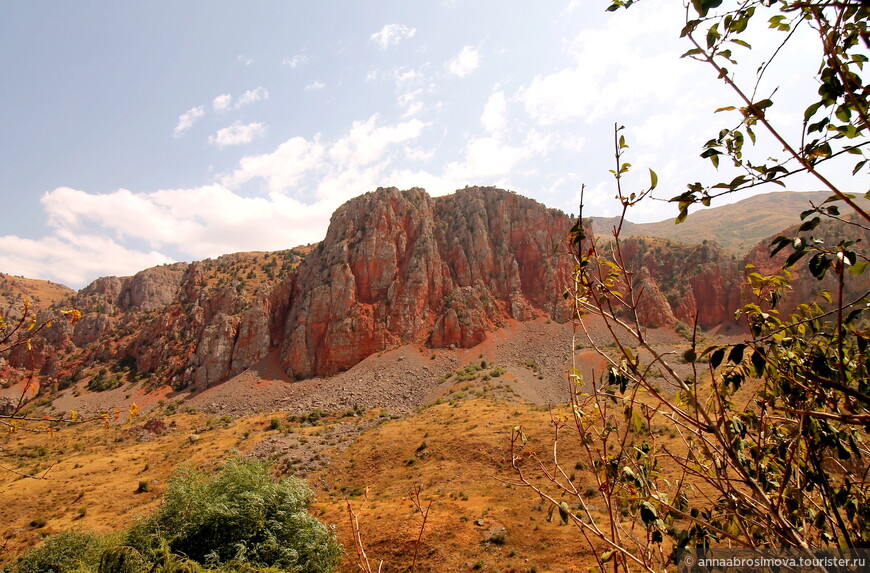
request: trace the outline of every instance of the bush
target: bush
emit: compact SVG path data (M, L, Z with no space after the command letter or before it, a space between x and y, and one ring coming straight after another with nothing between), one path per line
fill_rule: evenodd
M320 419L327 416L327 412L319 408L317 408L310 412L305 418L311 425L316 425Z
M127 543L151 561L159 559L163 548L209 567L219 567L233 562L234 569L241 563L248 563L257 567L274 567L283 571L332 572L338 564L342 549L331 530L308 513L312 494L303 481L290 477L277 482L270 477L265 463L233 459L212 479L193 469L184 469L171 480L162 505L154 514L133 527L128 534Z
M105 391L120 387L124 383L119 373L109 377L106 369L103 368L88 382L87 387L89 391L100 392Z
M78 532L65 532L48 537L42 544L35 547L22 556L16 564L9 570L13 573L69 573L75 571L82 571L95 570L98 563L102 545L99 537L91 534Z

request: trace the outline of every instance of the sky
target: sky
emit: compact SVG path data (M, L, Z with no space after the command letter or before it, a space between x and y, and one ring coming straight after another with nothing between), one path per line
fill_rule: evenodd
M658 198L669 198L683 192L687 183L717 177L706 160L697 158L704 142L733 120L712 111L735 102L709 67L679 56L690 47L678 37L686 15L680 1L646 0L626 11L606 13L607 0L526 3L516 0L346 1L292 2L288 1L152 0L145 2L33 0L5 4L0 22L0 134L0 201L0 272L50 280L79 289L101 275L125 276L158 264L206 259L233 252L281 250L323 239L332 212L349 199L380 187L423 188L436 197L473 184L509 189L571 214L578 211L580 185L586 185L585 215L616 215L612 175L614 124L623 125L635 178L625 181L629 191L647 186L651 167L659 176ZM781 93L812 93L804 71L813 67L811 38L779 58L787 63L775 78ZM649 200L628 214L635 223L675 217L673 204ZM780 105L770 112L785 125L799 125L803 107Z

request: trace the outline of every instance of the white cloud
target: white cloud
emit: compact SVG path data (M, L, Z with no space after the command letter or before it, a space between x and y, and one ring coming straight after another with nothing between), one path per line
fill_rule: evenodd
M412 147L406 147L404 150L404 154L407 159L411 161L430 161L435 155L435 150L426 150L418 148Z
M392 126L377 126L378 117L374 115L365 121L358 121L354 122L348 134L336 142L329 150L330 157L345 165L353 167L371 163L378 160L389 146L418 138L427 124L415 119Z
M463 161L452 162L445 168L445 175L448 179L463 181L467 184L476 184L485 179L495 184L505 180L490 181L493 177L518 176L521 163L534 157L543 155L553 147L553 139L538 132L530 132L520 144L510 144L497 137L480 137L471 139L466 146Z
M268 90L262 87L258 87L253 90L248 90L241 95L236 105L237 109L256 102L259 101L268 99L269 95Z
M179 116L178 121L173 133L174 137L179 137L189 130L193 125L194 123L205 115L205 110L203 106L198 106L191 109Z
M378 44L381 50L385 50L391 47L397 46L402 40L412 38L416 32L416 28L411 28L401 24L387 24L379 32L372 34L370 38Z
M170 262L174 259L190 260L249 250L276 250L321 240L331 213L344 201L382 185L412 186L431 183L435 192L446 192L449 183L444 177L425 172L397 171L393 166L407 157L419 161L429 158L427 151L411 145L429 124L413 119L393 124L381 124L377 115L355 123L340 137L325 144L318 135L310 140L298 136L286 141L270 153L242 157L237 168L210 185L139 193L125 189L99 194L62 186L42 196L42 205L51 234L39 242L10 236L0 238L0 267L6 272L53 280L78 288L97 276L131 274L150 266ZM243 124L212 138L215 144L243 141L248 135ZM254 197L250 185L262 180L266 191Z
M683 92L699 90L696 79L691 76L691 63L679 58L685 47L672 33L673 22L680 21L681 5L659 0L653 0L648 4L611 16L602 28L582 30L566 44L566 53L573 60L571 64L538 76L518 93L529 115L541 125L552 125L579 119L589 123L607 116L625 117L642 109L646 110L655 105L668 105Z
M380 125L376 114L365 121L355 121L346 134L329 144L322 143L319 136L311 140L295 137L281 144L273 153L243 157L238 168L221 179L221 184L229 188L236 188L256 180L263 180L271 192L310 197L312 201L340 201L336 205L360 193L383 184L389 168L397 156L396 149L418 138L429 124L415 119L392 125Z
M246 66L250 66L253 62L253 58L242 54L238 54L240 55L237 55L237 61L243 65Z
M252 104L256 102L268 99L269 93L267 89L263 87L258 87L252 90L248 90L243 93L233 106L233 96L229 94L222 94L215 97L212 101L212 108L215 113L224 113L233 108L238 109ZM205 113L201 105L202 113L200 117Z
M174 262L171 258L156 251L142 252L126 248L105 236L77 233L60 232L55 235L35 240L11 236L0 236L0 267L8 273L46 280L50 280L76 288L81 288L96 277L111 275L131 275L145 268L167 263Z
M480 64L481 58L480 51L471 46L464 46L458 55L448 62L447 66L449 71L453 74L459 77L464 77L468 75L478 68Z
M319 167L325 153L324 147L320 144L317 138L313 141L309 141L301 137L295 137L284 142L272 153L244 157L240 161L240 166L229 175L222 179L222 183L230 187L235 187L257 178L265 179L271 192L282 192L299 184L305 174Z
M232 96L229 94L222 94L214 98L212 102L212 107L214 111L220 113L225 112L229 110L232 104Z
M424 75L417 69L401 67L394 70L394 75L397 87L410 82L417 82L423 79Z
M324 89L326 86L326 84L319 80L316 80L306 85L304 89L307 91L316 91Z
M419 113L423 110L424 104L419 99L424 92L422 88L398 94L397 102L400 107L404 108L403 117L410 117Z
M217 145L222 148L227 146L247 144L251 142L255 139L261 137L265 134L266 127L263 123L257 122L243 125L237 122L229 126L219 130L217 133L209 138L209 142Z
M308 62L310 58L304 54L297 54L292 57L286 58L282 62L282 64L291 68L294 69Z
M52 236L36 241L11 237L0 237L2 252L14 255L0 254L0 263L6 271L55 280L78 287L96 276L112 274L132 274L144 268L173 261L156 250L175 250L187 258L202 258L246 250L275 250L320 240L327 220L335 205L304 205L289 197L274 195L266 197L244 197L220 185L210 185L198 188L161 190L151 193L134 193L123 189L107 194L93 194L69 188L59 188L44 195L42 203L54 232ZM154 250L141 252L122 246L121 242L130 239L143 240ZM107 238L110 233L116 235L116 239Z
M481 123L485 130L492 134L502 132L507 126L508 119L507 116L507 102L504 94L501 90L491 94L484 108L481 118Z

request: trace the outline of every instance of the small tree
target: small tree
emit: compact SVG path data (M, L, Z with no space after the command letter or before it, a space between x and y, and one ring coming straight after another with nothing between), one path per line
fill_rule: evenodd
M680 357L657 352L647 340L640 309L644 298L620 249L620 222L609 245L595 244L579 219L569 238L576 262L573 286L566 293L575 303L578 330L592 317L606 324L617 350L610 353L594 341L590 343L610 364L601 380L584 380L578 369L572 372L570 410L564 415L553 414L554 443L548 459L524 451L528 438L520 426L512 434L513 462L519 484L535 490L565 522L578 526L602 569L659 571L678 555L678 549L722 546L751 548L784 547L805 551L821 547L852 549L870 544L870 454L863 440L870 421L870 333L868 329L867 253L858 242L867 232L870 218L848 191L840 188L822 171L838 156L854 154L853 176L865 170L868 128L867 89L859 75L868 56L867 6L863 3L808 1L749 1L692 0L682 34L692 46L685 55L710 65L744 104L719 110L739 114L734 124L706 142L701 155L718 167L723 156L742 172L731 180L710 185L690 184L686 192L672 199L679 207L678 223L686 218L690 205L750 187L778 184L799 173L809 173L831 192L830 199L803 212L798 237L779 237L772 242L772 256L787 251L782 272L769 275L747 269L747 303L739 312L747 324L749 337L739 344L702 347L696 335ZM768 117L773 99L757 94L759 83L779 50L771 54L753 86L739 86L727 67L737 65L736 49L752 49L741 36L753 18L773 6L768 25L787 43L798 26L810 26L820 37L819 96L807 105L799 142L789 142ZM803 260L814 278L834 277L834 287L813 298L792 302L793 312L781 312L782 300L789 294L790 268ZM624 213L657 186L653 171L649 188L633 194L622 192L629 166L622 157L629 145L616 129L614 174ZM757 128L765 129L786 151L782 160L752 161L744 136L753 142ZM577 436L588 477L574 478L564 469L563 435L570 429ZM841 236L833 241L819 237L826 220L835 220ZM859 295L849 300L845 295L849 281L855 281ZM630 6L635 0L614 0L609 11ZM530 478L530 471L544 475L544 485ZM591 477L594 487L579 486Z
M342 551L332 531L308 512L313 494L301 480L292 476L276 482L269 474L267 465L261 462L233 459L212 479L193 469L183 469L171 481L162 505L155 513L133 527L127 537L127 543L150 561L159 562L167 553L184 556L204 566L232 570L234 564L249 564L256 567L273 567L279 571L296 572L331 572L337 567Z
M93 417L81 418L73 411L65 413L60 416L31 416L25 413L25 406L34 389L39 389L36 361L33 356L35 345L45 331L51 328L57 321L68 321L73 325L82 317L81 311L74 308L57 308L42 312L32 308L29 299L23 298L19 308L0 312L0 356L7 357L11 351L23 349L30 354L29 366L27 376L18 399L6 403L0 410L0 427L11 433L22 431L41 433L50 433L60 426L73 425L99 420L108 423L112 418L107 412ZM27 477L41 477L20 472L0 463L0 470L8 471ZM136 414L136 408L134 404L129 411L130 417ZM121 417L118 410L114 419Z

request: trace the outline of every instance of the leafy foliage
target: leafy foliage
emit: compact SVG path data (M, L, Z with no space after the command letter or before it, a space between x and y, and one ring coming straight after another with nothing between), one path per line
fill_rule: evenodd
M158 557L164 548L208 567L222 566L232 562L246 562L259 566L275 567L282 571L328 572L334 570L342 551L330 530L307 512L311 499L311 492L300 479L290 477L277 482L272 479L265 464L234 459L228 462L221 472L210 479L191 469L182 470L171 482L162 505L154 514L131 529L128 543L149 558Z
M184 469L174 477L166 493L163 505L153 514L121 534L103 538L85 533L63 533L53 536L24 555L12 569L10 573L70 573L75 571L101 573L205 573L210 572L243 573L328 573L337 567L342 551L331 530L309 514L311 492L300 479L290 478L274 481L269 474L267 465L261 462L232 459L216 476L209 478L197 471Z
M60 534L49 537L45 542L26 553L10 570L14 573L72 573L78 571L95 571L100 559L100 554L105 546L104 542L96 535L78 532L65 532Z
M737 312L747 323L748 337L738 344L703 346L695 333L681 357L689 366L686 372L650 345L638 309L644 294L631 280L635 271L623 255L618 224L608 248L591 241L579 218L568 241L576 258L574 285L565 295L574 301L579 328L590 314L605 322L618 351L617 357L592 345L610 365L599 380L584 380L580 370L574 370L570 414L552 416L554 442L551 461L522 450L529 439L520 425L512 432L513 464L521 485L532 489L568 522L578 527L603 569L658 571L674 561L682 548L731 547L788 547L807 552L822 547L853 549L870 544L870 449L865 442L870 423L870 292L865 274L870 254L863 241L870 215L821 172L836 155L855 154L854 175L864 170L868 129L867 89L859 75L866 61L868 5L855 3L692 0L682 34L693 47L683 55L708 64L745 104L718 110L738 113L737 123L706 142L701 155L718 168L723 157L744 173L714 185L690 184L688 191L672 199L679 207L678 223L685 219L692 203L708 204L719 195L770 183L782 185L793 174L809 172L832 194L803 213L795 235L775 238L771 255L783 258L779 272L746 271L746 304ZM807 105L800 142L789 142L769 119L774 96L758 96L758 82L782 47L776 49L758 71L758 81L747 89L737 84L727 66L738 65L734 50L752 48L742 37L752 19L773 7L769 27L787 43L797 25L815 29L821 41L818 98ZM569 477L559 461L560 436L569 428L576 432L596 487L583 489L584 478ZM627 146L618 126L615 133L616 181L625 212L646 194L626 195L621 189L631 169L622 157ZM786 150L782 160L755 161L749 152L761 127ZM791 271L802 264L817 283L816 293L783 304L793 294ZM617 0L607 10L631 7L635 0ZM546 480L529 480L530 463ZM589 497L599 497L603 523Z

